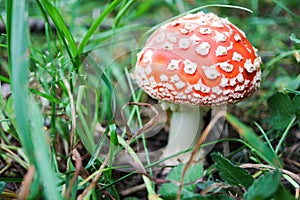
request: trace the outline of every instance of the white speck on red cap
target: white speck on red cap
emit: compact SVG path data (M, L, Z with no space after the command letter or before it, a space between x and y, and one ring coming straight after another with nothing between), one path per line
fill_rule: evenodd
M227 48L223 46L218 46L216 50L215 49L216 56L222 56L227 55Z
M179 41L179 48L182 49L188 49L190 45L191 41L190 38L180 38Z
M237 32L234 36L234 39L236 42L241 41L241 37Z
M169 77L167 75L163 74L161 74L160 77L160 81L163 82L168 82L169 81Z
M141 52L139 53L134 76L138 85L144 89L149 95L155 98L176 103L182 103L194 105L218 105L237 102L251 95L259 87L261 75L260 66L261 60L257 55L257 51L246 38L244 33L234 25L227 19L221 18L211 13L207 14L200 12L195 14L189 14L164 24L159 28L150 36Z
M227 72L232 72L234 68L234 65L230 64L229 61L225 61L227 62L223 62L219 63L220 68L224 71Z
M202 42L199 46L195 48L196 53L197 53L202 56L204 56L208 55L210 48L210 44L207 42Z
M196 71L197 69L197 64L187 59L183 61L184 67L184 72L187 74L193 75Z
M192 41L193 45L199 44L201 40L202 39L195 34L193 34L190 38Z
M172 60L168 63L167 68L169 70L179 70L179 62L180 64L181 60L170 59Z
M233 52L232 60L235 61L240 62L243 58L244 57L240 54L236 52Z
M218 42L216 43L221 42L225 42L227 38L225 33L220 33L219 31L215 31L215 35L216 36L212 37L214 41Z

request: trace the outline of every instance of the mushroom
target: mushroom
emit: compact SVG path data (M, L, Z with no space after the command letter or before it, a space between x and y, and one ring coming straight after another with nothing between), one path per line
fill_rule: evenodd
M184 105L180 112L178 111L173 112L170 122L170 130L168 143L163 153L162 157L166 157L190 147L201 134L201 130L203 126L201 113L194 107L207 107L224 105L238 102L248 97L256 91L260 84L261 74L260 67L261 59L257 55L257 49L253 47L246 38L245 33L234 25L226 18L221 18L212 13L199 12L194 14L188 14L166 23L161 26L151 35L138 55L134 74L137 84L152 97L159 100L173 104L170 108L177 108L173 105Z

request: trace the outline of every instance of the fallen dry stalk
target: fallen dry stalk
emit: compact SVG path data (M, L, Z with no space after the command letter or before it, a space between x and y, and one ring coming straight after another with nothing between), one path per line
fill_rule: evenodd
M30 189L30 186L34 177L35 173L35 168L32 164L31 166L29 166L28 170L23 180L20 193L19 194L18 200L23 200L27 199Z
M82 161L81 157L79 153L76 149L73 149L72 154L73 158L75 162L75 172L71 180L68 188L67 189L65 193L65 198L68 199L70 198L70 193L71 195L72 188L76 181L80 173L82 166Z
M202 191L201 190L201 195L204 196L208 195L206 194L212 191L214 192L212 193L218 193L220 190L229 188L232 187L228 185L224 185L224 183L214 183L212 184L207 188Z
M243 164L239 166L242 168L253 168L261 170L264 169L268 168L266 169L276 170L276 168L272 166L268 165L260 164L256 164L246 163L248 164ZM300 177L296 174L287 170L283 169L279 169L279 171L290 176L292 178L299 184L300 184Z
M74 139L76 127L76 111L74 103L73 94L72 94L69 82L65 79L63 81L66 87L68 95L70 100L71 114L71 119L72 121L70 133L70 143L71 141L70 149L73 149L74 145Z
M133 186L135 187L128 188L124 190L120 191L120 195L125 196L129 195L135 192L137 192L146 188L145 184L140 184L142 185Z
M121 110L121 114L124 124L126 128L126 134L129 139L128 144L130 144L133 139L134 139L141 134L151 129L157 122L159 118L159 114L156 108L150 104L146 103L138 102L128 102L123 106ZM152 111L155 115L155 116L150 119L145 125L134 134L131 133L130 127L129 127L124 113L124 109L129 105L142 106L147 108Z
M243 164L239 166L242 168L253 168L261 170L263 169L267 169L276 170L276 168L272 166L268 165L260 164L256 164L246 163L248 164ZM300 176L299 176L296 174L290 171L283 169L278 169L280 172L285 174L289 176L295 181L299 184L300 184ZM300 192L300 188L295 188L295 199L298 199L299 197Z
M86 195L87 195L89 191L95 187L98 181L102 174L103 170L108 162L110 157L111 156L106 156L105 160L103 162L97 172L94 179L93 180L87 188L85 188L85 190L78 196L77 200L83 200ZM110 151L109 151L107 155L110 155Z

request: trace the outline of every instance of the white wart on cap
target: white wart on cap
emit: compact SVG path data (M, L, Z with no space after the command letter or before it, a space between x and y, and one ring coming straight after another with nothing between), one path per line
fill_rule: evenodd
M230 103L234 103L248 97L259 87L261 75L260 67L261 59L257 55L256 50L246 38L244 33L231 23L225 18L221 18L211 13L206 14L202 12L194 14L190 14L176 19L163 25L154 32L147 41L144 47L138 55L135 71L135 77L138 85L154 98L170 102L204 106L219 105Z

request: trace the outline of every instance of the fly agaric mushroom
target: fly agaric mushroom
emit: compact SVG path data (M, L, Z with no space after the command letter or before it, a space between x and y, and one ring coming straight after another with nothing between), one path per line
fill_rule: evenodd
M159 100L176 104L180 104L203 107L221 105L238 102L250 96L259 87L261 75L260 67L261 59L257 55L257 51L246 38L244 32L239 29L226 18L221 18L212 13L199 12L195 14L189 14L164 24L155 31L146 42L146 44L138 55L135 71L135 76L137 84L147 92L152 97ZM165 157L183 150L188 147L184 145L185 141L190 145L194 135L202 133L198 129L199 110L189 109L188 111L178 112L173 112L170 123L169 142L162 156Z

